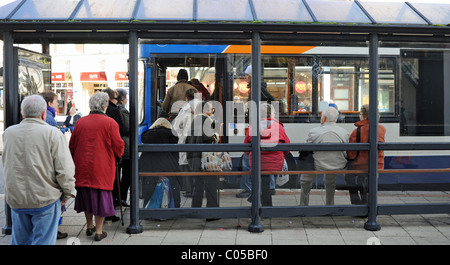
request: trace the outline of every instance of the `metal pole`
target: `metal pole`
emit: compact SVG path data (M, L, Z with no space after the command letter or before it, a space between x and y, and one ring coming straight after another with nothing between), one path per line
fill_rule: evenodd
M138 126L137 122L138 118L138 39L136 31L130 31L129 40L129 81L130 91L129 95L130 105L130 148L131 170L131 176L132 180L131 184L130 220L130 224L127 228L127 234L137 234L143 232L142 226L139 223L139 189L138 185L139 181L138 176Z
M379 64L378 49L378 34L370 34L369 53L369 119L370 123L369 128L369 142L370 146L369 155L369 177L368 181L369 189L369 196L368 201L369 213L368 220L364 226L366 230L373 231L377 231L382 229L377 221L377 214L378 172L378 68Z
M3 35L4 46L3 51L3 59L4 57L3 66L4 88L4 129L19 122L19 105L18 92L15 85L14 85L18 77L16 72L14 69L14 52L13 43L14 41L11 32L4 32ZM12 232L12 226L11 209L5 199L5 204L6 224L2 229L2 233L9 236Z
M261 152L260 145L260 114L259 105L261 97L261 46L261 42L259 32L253 32L252 37L252 69L251 94L252 102L250 111L250 115L252 130L252 158L251 165L252 173L251 171L252 185L252 202L251 211L252 223L248 226L248 231L253 232L263 232L264 230L260 217L260 209L261 201L260 197L261 185L261 165L260 156Z

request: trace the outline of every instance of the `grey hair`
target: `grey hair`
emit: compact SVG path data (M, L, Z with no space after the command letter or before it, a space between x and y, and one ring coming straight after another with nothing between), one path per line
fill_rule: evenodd
M45 100L42 96L38 95L32 95L25 97L21 104L21 111L22 115L26 118L31 117L40 117L40 116L44 110L45 112L47 108L47 104Z
M96 92L89 100L89 107L91 111L104 112L105 108L107 108L107 107L109 103L109 96L107 93L103 92Z
M322 115L326 117L328 122L336 122L339 116L339 113L337 109L333 107L328 107L323 111Z

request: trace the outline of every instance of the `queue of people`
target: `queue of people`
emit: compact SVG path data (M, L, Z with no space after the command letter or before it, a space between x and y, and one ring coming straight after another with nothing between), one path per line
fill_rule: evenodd
M56 239L68 236L58 231L64 206L68 199L75 198L75 210L85 215L87 227L86 234L98 241L108 237L102 226L105 220L118 221L115 208L119 202L125 206L131 181L129 147L129 111L125 108L127 101L127 92L121 89L115 90L109 88L94 94L89 101L90 114L84 117L76 117L76 109L70 108L66 128L72 132L69 144L57 128L55 117L57 98L55 93L47 92L26 97L21 103L22 122L9 127L4 132L3 162L6 187L6 202L11 206L13 223L12 244L54 244ZM170 89L172 97L164 101L162 114L141 137L143 143L164 144L215 144L219 142L219 125L214 119L214 109L210 102L196 97L199 90L187 82L187 72L180 71L178 83ZM363 105L360 110L360 121L354 123L357 128L350 134L336 124L339 113L336 108L330 106L322 112L320 126L309 131L307 143L333 143L368 142L369 132L369 105ZM326 205L333 205L336 185L336 175L333 170L368 168L368 151L317 151L312 154L312 169L331 172L323 175L326 193ZM181 191L185 191L184 196L192 198L191 207L201 207L206 193L206 207L219 207L219 180L217 175L199 176L194 175L189 177L167 176L173 203L171 207L181 208ZM198 151L160 153L144 152L139 159L139 170L146 172L200 172L203 153ZM290 143L283 124L275 118L275 111L271 103L261 103L260 143L269 144ZM368 174L346 174L345 180L349 187L351 204L367 204L368 192ZM286 151L261 151L261 171L281 171L286 165ZM261 179L261 206L271 206L274 187L273 176L263 175ZM318 177L314 174L302 174L300 178L301 188L300 205L309 205L309 197L313 181ZM142 194L146 205L161 178L142 178ZM245 169L251 171L252 166L252 152L245 153ZM377 141L384 142L386 129L379 124ZM251 143L253 129L250 125L243 143ZM384 151L378 151L378 168L383 169ZM247 192L236 197L249 197L252 192Z

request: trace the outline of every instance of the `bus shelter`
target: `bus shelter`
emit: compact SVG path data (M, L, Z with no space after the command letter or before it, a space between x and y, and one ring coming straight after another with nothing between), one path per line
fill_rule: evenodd
M377 167L379 150L401 152L444 152L450 150L445 112L448 92L445 72L448 62L447 46L449 41L450 4L413 3L405 2L383 2L316 0L232 0L226 1L206 0L8 0L0 2L0 28L4 45L3 53L4 101L5 128L19 122L20 102L21 95L18 90L17 59L14 54L14 45L22 43L42 43L44 54L49 43L120 43L129 45L130 123L130 149L132 179L130 221L127 231L132 234L142 232L141 219L150 218L252 218L248 230L252 232L261 232L265 230L261 222L262 217L323 216L369 216L364 228L370 230L380 230L377 215L396 214L425 214L450 212L450 204L446 202L395 204L379 204L378 199L378 182L380 173L402 174L395 170L380 172ZM257 133L252 137L252 144L232 143L216 145L173 144L169 145L139 144L139 114L138 75L139 47L140 43L167 44L217 44L250 45L250 49L253 81L251 95L252 101L259 102L263 68L262 47L282 45L337 47L349 54L354 54L357 49L364 48L368 62L365 83L371 123L368 143L310 144L302 142L264 146L260 142L259 122L251 123ZM143 209L139 207L139 180L138 163L139 152L167 152L171 151L207 151L252 152L253 156L251 176L253 199L250 206L243 207ZM260 205L261 173L261 151L334 151L351 150L369 151L369 198L367 204L359 205L310 206L293 205L268 207ZM393 80L393 102L387 112L393 115L381 115L381 122L396 122L400 123L399 136L418 136L412 140L378 142L378 112L381 112L380 97L384 96L379 90L386 61L380 59L380 53L393 52L400 47L406 47L403 54L396 54L403 61L394 61L393 73L404 78ZM430 98L429 106L439 104L432 109L443 111L435 123L422 126L428 118L416 118L419 122L413 126L401 122L404 96L398 88L405 85L406 79L415 85L416 100ZM433 72L436 66L442 73L435 84L439 96L422 93L426 88L420 85L427 82L424 78ZM320 117L317 96L320 90L317 77L312 80L312 119ZM414 174L429 172L448 174L448 167L439 168L409 169ZM414 65L422 65L431 60L430 53L439 58L437 64L415 69ZM7 210L7 224L3 229L4 234L10 232L11 220ZM251 110L254 117L260 117L259 105L255 103L255 108ZM434 137L429 128L437 124L438 137Z

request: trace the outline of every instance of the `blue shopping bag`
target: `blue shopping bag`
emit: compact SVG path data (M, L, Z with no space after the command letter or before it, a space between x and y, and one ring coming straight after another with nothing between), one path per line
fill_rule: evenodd
M146 206L146 208L162 208L160 207L169 208L174 208L174 202L172 193L170 187L170 182L168 178L163 178L159 184L157 184L157 185L154 192ZM168 201L167 205L163 206L162 205L163 201ZM166 198L163 197L166 196Z
M162 200L164 193L165 186L163 182L160 182L156 187L153 194L150 199L146 206L146 208L160 208L161 206Z

